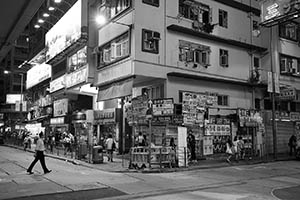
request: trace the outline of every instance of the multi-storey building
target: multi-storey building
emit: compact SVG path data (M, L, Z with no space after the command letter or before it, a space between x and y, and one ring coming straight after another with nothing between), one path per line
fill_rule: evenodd
M197 117L197 113L191 112L184 104L194 98L199 100L201 95L207 102L210 97L213 101L210 106L206 107L212 126L216 127L215 118L228 119L237 113L238 108L247 109L260 108L264 93L260 87L261 59L267 50L262 44L258 29L260 18L259 2L255 1L230 1L210 0L196 1L146 0L140 1L121 0L117 1L97 1L96 9L100 19L106 18L106 24L98 26L97 62L94 85L99 88L98 101L105 101L115 99L115 107L119 99L129 95L135 97L147 92L149 98L153 99L166 98L172 98L175 104L183 103L183 111L187 121ZM230 135L249 133L252 137L256 137L257 129L250 124L240 130L238 124L232 125L229 120L224 120L225 126L230 125ZM213 137L214 151L223 152L225 138L218 131ZM201 126L189 128L195 132L199 145L203 144ZM252 143L258 147L262 144Z

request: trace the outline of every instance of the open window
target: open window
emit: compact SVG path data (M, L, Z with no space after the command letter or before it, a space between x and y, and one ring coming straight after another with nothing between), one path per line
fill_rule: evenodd
M210 51L211 53L210 47L203 45L189 42L180 40L179 43L179 61L181 61L187 63L191 63L196 64L192 66L197 66L197 64L206 67L210 65Z
M281 74L290 75L295 75L299 76L300 75L300 71L299 58L292 57L283 55L280 55L280 72Z

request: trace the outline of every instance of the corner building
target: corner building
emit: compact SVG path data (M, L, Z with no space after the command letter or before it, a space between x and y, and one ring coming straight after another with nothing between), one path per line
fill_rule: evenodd
M173 0L154 0L132 1L128 0L110 1L101 0L94 3L94 12L107 18L106 25L97 25L97 46L94 50L96 59L96 68L94 84L98 89L97 102L103 102L104 109L119 108L124 110L119 135L119 144L126 149L132 145L133 139L140 131L149 136L149 127L143 123L132 125L126 114L126 105L134 98L145 94L150 100L171 98L175 109L174 114L183 116L182 123L172 123L166 119L159 119L157 124L152 123L152 132L151 141L156 145L168 145L171 137L177 138L177 126L184 126L193 133L196 139L196 150L197 158L208 156L221 157L225 152L225 144L227 139L232 139L236 136L242 136L249 150L249 154L261 155L263 143L263 129L261 114L253 109L261 109L263 96L266 86L263 80L264 72L261 68L261 59L268 49L262 45L262 39L258 30L258 24L260 20L260 10L258 1L234 1L212 0L195 1ZM98 123L100 132L104 122Z

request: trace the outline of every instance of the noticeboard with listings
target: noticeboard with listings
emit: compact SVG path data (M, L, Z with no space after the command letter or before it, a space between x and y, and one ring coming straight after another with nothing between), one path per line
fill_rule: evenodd
M204 116L206 107L211 106L217 105L217 96L216 94L208 93L204 93L186 92L182 92L182 106L183 120L185 125L193 125L197 124L201 126L204 124Z

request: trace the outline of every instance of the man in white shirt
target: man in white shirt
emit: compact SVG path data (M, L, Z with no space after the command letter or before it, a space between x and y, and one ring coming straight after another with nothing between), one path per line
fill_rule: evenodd
M45 162L45 158L44 154L45 148L44 143L42 137L43 137L43 133L42 131L39 135L39 137L36 144L35 154L35 158L33 162L32 162L30 166L27 170L28 174L33 174L32 170L37 161L40 160L40 162L45 174L49 173L53 170L49 170L46 166Z

